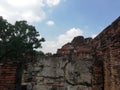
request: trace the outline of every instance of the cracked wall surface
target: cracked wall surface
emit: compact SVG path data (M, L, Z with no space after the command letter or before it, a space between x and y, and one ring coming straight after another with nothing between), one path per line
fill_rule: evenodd
M92 64L93 64L91 59L72 60L68 60L63 58L39 58L36 63L32 64L29 64L28 70L30 68L29 72L27 72L24 74L28 76L27 77L23 79L25 80L28 81L27 86L28 90L30 89L28 88L33 88L33 90L92 90L92 82L91 84L92 78ZM29 80L31 77L32 75L32 78L30 82ZM29 76L30 78L28 78Z

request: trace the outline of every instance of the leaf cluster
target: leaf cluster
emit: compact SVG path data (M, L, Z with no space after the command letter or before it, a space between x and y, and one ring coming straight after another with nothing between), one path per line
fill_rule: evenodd
M18 60L25 59L25 57L29 57L30 56L34 53L34 49L41 48L41 42L45 41L44 38L40 38L39 39L40 35L36 30L34 26L27 24L27 21L16 21L14 25L11 24L1 17L0 18L0 60Z

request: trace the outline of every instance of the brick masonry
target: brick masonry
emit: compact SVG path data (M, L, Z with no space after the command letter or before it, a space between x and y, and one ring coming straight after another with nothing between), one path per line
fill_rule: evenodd
M119 74L120 66L120 60L119 62L120 56L120 17L117 19L110 25L106 28L93 40L93 45L96 47L93 47L95 58L96 60L101 59L103 64L103 71L100 71L104 74L100 77L102 77L104 81L103 82L104 90L120 90L120 72ZM98 88L97 86L96 88Z
M21 64L16 62L5 62L3 63L4 62L0 63L0 90L20 90L20 84L21 83L20 80L21 82L20 78L21 80L20 76L21 78L20 73Z

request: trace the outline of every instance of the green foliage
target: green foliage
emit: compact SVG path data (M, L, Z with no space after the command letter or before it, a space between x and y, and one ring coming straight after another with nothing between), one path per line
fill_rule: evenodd
M36 55L39 56L45 56L45 54L41 51L36 51Z
M40 36L38 32L36 30L34 26L30 25L28 25L26 21L15 21L17 22L13 25L7 22L7 20L6 20L1 17L0 18L0 60L7 59L14 60L18 59L17 60L25 59L23 58L27 55L31 56L29 55L32 55L34 53L34 49L36 49L40 47L41 49L41 42L45 41L44 38L39 39L38 37Z

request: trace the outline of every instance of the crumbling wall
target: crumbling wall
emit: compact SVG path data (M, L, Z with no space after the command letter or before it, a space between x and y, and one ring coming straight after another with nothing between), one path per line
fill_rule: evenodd
M106 28L93 40L93 44L94 46L93 48L94 52L94 56L96 60L96 62L100 61L97 59L101 59L103 62L103 66L98 66L99 69L102 68L104 69L101 69L101 74L100 72L101 76L99 77L103 78L103 84L105 85L99 84L100 87L100 85L104 87L104 90L120 90L120 72L119 74L120 68L120 60L119 62L120 56L120 17L116 20L110 25ZM97 90L98 86L96 84L95 86L96 90ZM102 73L103 71L103 75ZM96 81L97 83L97 80Z
M70 56L74 56L74 57L79 59L89 57L90 58L91 57L92 59L91 50L92 52L91 47L92 47L91 44L92 38L85 38L82 36L76 36L78 37L74 37L74 38L71 42L64 45L63 45L61 49L58 49L56 54L57 56L66 57L66 58Z
M21 68L20 64L16 62L1 62L0 65L0 90L21 90L20 87L21 81L20 83L21 79L20 81L21 77L20 79L21 76L19 71L21 70L18 68ZM17 75L18 73L19 75ZM18 76L20 75L20 77Z
M92 39L85 39L82 37L76 37L73 41L75 42L69 43L67 44L62 47L62 49L59 49L57 54L61 54L61 57L65 56L65 58L68 57L66 58L68 59L60 58L47 58L39 59L36 64L36 66L34 65L32 66L38 68L37 67L39 66L38 71L37 70L36 72L34 67L31 73L33 72L37 73L32 75L36 78L32 78L34 82L35 79L37 83L33 85L33 86L38 89L35 90L120 90L120 59L120 16L119 18L101 32L96 38ZM84 40L87 40L87 43L84 43ZM78 55L76 54L77 50L79 52ZM77 42L79 38L79 40L81 41ZM69 58L71 55L71 59ZM72 46L76 45L75 46L75 47ZM39 76L36 75L39 74ZM79 55L79 60L78 58ZM92 70L91 68L92 66Z
M25 71L24 75L25 79L23 80L27 82L26 86L27 85L28 90L30 90L30 88L33 88L33 90L92 90L92 64L93 64L91 59L72 60L68 60L64 58L57 58L53 57L55 58L40 58L33 64L29 64L28 67L27 71ZM30 79L31 77L32 78L31 81L26 81ZM29 76L30 78L28 78ZM28 77L25 77L26 76Z

